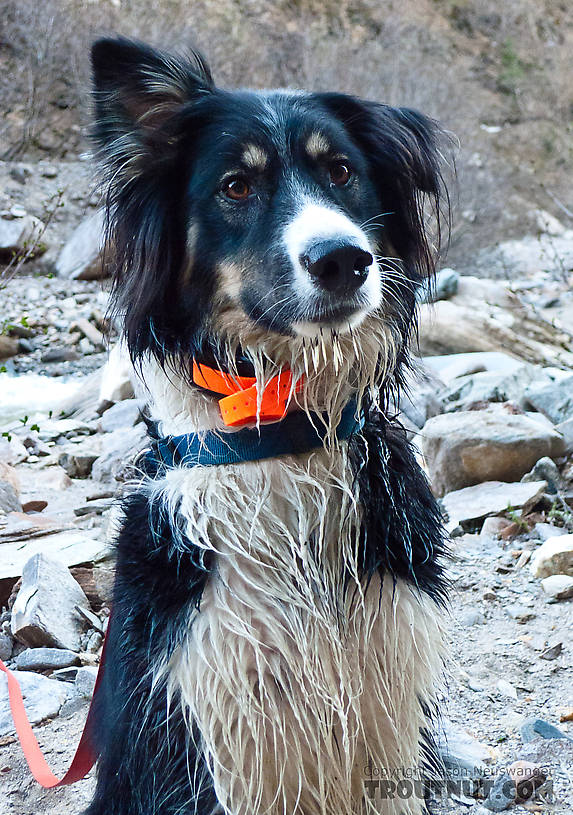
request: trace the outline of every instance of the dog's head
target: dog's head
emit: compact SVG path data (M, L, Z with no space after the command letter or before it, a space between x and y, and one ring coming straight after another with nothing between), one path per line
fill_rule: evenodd
M96 113L95 136L107 175L117 302L124 319L127 342L135 358L150 353L158 357L203 355L206 348L240 347L247 350L266 343L268 348L298 348L346 336L356 347L356 335L383 331L400 356L412 324L416 287L433 272L432 248L423 225L423 201L428 197L438 204L441 186L438 126L416 111L365 101L342 94L292 91L229 91L216 88L204 59L195 54L187 61L123 39L107 39L96 42L92 51Z

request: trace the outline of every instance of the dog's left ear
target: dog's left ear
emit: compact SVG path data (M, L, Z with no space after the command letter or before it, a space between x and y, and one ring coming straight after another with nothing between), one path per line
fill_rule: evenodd
M188 104L213 91L214 87L210 71L204 59L195 52L187 59L164 53L144 44L123 38L106 38L95 41L91 51L95 110L94 138L100 149L100 156L118 184L152 168L155 160L165 158L176 135L177 114Z
M442 181L440 172L441 158L439 147L444 135L442 130L436 121L412 109L394 107L342 94L326 93L319 95L320 101L342 122L353 139L362 150L373 167L386 176L390 174L410 183L418 191L432 195L439 194Z
M385 222L385 232L393 246L414 275L423 278L432 274L436 260L424 227L423 199L428 196L432 199L439 233L441 203L445 201L447 213L448 198L441 171L443 164L442 146L447 140L445 133L434 120L416 111L405 108L396 108L342 94L326 93L317 95L322 104L343 123L347 132L365 156L370 169L370 177L377 187L383 207L390 214Z

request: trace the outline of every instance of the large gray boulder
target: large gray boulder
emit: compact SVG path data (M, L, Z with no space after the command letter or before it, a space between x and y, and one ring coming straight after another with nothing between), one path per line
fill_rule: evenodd
M450 413L430 418L425 424L421 435L422 449L427 465L434 494L441 496L448 492L488 481L517 481L530 470L539 459L545 456L553 457L562 455L564 450L563 437L552 428L546 427L524 415L511 413L500 406L494 405L484 410Z
M31 557L25 565L22 574L22 583L12 611L11 628L13 635L21 642L31 647L53 647L79 651L81 646L80 638L86 626L84 618L77 608L89 608L89 601L81 588L64 565L57 560L40 553Z

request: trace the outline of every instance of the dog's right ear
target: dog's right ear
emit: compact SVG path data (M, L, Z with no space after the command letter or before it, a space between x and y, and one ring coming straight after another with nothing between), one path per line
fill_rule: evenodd
M117 181L133 178L152 166L155 159L164 158L176 139L177 114L188 104L213 91L214 87L209 67L201 56L194 52L186 59L163 53L143 44L123 38L106 38L97 40L91 51L95 106L95 124L93 134L104 162Z

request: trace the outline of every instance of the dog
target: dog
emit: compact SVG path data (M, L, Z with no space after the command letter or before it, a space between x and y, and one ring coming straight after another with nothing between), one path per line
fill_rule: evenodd
M206 61L197 53L181 58L124 38L106 38L93 44L94 137L106 195L114 308L149 406L150 450L140 462L140 475L123 501L117 542L117 571L103 676L95 697L99 760L96 792L85 815L354 815L359 812L416 815L427 810L424 794L398 795L383 778L430 777L439 765L432 732L444 662L447 551L439 509L402 428L390 409L410 367L409 344L415 328L416 292L434 273L435 254L426 224L425 201L443 211L442 130L424 114L333 92L223 90L215 85Z

